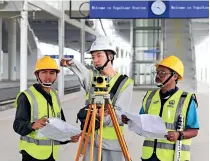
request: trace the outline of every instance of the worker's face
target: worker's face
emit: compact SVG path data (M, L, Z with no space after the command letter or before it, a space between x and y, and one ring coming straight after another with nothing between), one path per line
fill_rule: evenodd
M158 68L156 70L156 80L155 78L156 83L163 83L170 77L172 73L171 70L166 67L162 66L158 66ZM176 74L164 85L171 84L173 81L174 83L177 78L177 74Z
M56 80L57 76L57 72L54 70L49 70L51 69L47 70L42 70L38 72L40 80L45 83L52 83Z
M96 51L92 52L91 56L92 54L92 59L95 67L98 68L96 67L101 67L102 66L106 63L107 59L106 53L103 51Z

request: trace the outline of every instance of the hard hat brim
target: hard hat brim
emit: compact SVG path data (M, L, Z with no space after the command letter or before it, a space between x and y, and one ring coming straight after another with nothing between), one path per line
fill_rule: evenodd
M174 69L169 68L171 67L165 66L157 63L156 62L155 67L158 68L158 66L163 66L172 70ZM182 77L176 72L179 76L178 80L182 80L184 78Z
M37 69L39 70L34 70L34 73L38 72L42 70L55 70L58 74L60 71L60 69Z
M114 56L115 54L116 56L116 52L112 50L108 49L107 50L105 49L101 50L95 50L85 52L88 54L92 54L92 52L101 51L112 51Z

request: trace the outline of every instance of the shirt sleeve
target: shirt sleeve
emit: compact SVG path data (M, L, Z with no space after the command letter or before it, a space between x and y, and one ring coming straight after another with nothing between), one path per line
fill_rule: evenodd
M199 129L199 124L197 110L197 105L194 100L192 100L189 107L187 115L186 124L186 129Z
M15 132L22 136L28 135L29 134L33 131L32 127L32 123L30 122L31 116L31 109L30 104L25 94L23 93L22 92L18 98L17 103L17 108L15 118L13 125L13 128Z
M145 114L144 111L143 105L140 110L139 114Z
M144 107L143 108L143 102L142 104L142 106L140 110L139 114L145 114ZM144 97L142 103L143 101L144 103L144 100L147 95L148 91L147 92Z
M74 63L72 64L68 67L74 74L76 74L79 80L81 85L87 93L88 91L89 93L89 87L91 79L91 73L89 69L88 69L81 63L80 62L73 59L71 61Z
M66 122L65 116L63 110L61 108L61 120L65 121Z

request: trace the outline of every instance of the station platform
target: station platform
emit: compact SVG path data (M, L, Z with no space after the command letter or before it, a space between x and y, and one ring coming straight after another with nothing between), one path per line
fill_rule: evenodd
M200 128L199 133L197 137L193 139L192 143L191 154L191 161L207 161L209 156L209 120L208 122L209 114L209 96L208 89L209 89L207 84L201 84L198 86L200 90L196 92L199 106L198 108ZM13 131L13 122L15 113L15 109L11 109L1 112L0 113L0 125L1 129L0 138L1 144L0 149L1 153L0 160L3 161L21 161L21 156L18 151L18 145L19 135ZM67 122L78 127L80 126L76 122L76 115L79 109L84 106L85 101L84 97L84 93L81 89L81 91L72 93L64 96L62 100L62 105ZM141 155L142 144L144 138L132 132L128 131L127 127L125 127L125 139L129 149L129 152L132 158L132 161L140 161ZM58 161L74 161L78 147L78 143L71 143L66 145L62 145L59 153L59 157ZM145 95L146 91L140 90L134 90L133 95L132 101L130 109L125 109L134 112L139 113L142 103L141 101Z

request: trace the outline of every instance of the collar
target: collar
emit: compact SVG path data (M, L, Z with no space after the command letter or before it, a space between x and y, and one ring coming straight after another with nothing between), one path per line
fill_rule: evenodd
M167 99L171 96L177 91L178 91L178 89L180 88L176 87L175 88L170 90L165 93L162 93L160 89L160 97L164 99Z
M42 87L41 84L35 83L37 84L33 84L34 88L40 93L41 93L50 105L52 105L52 98L49 92L48 94Z

